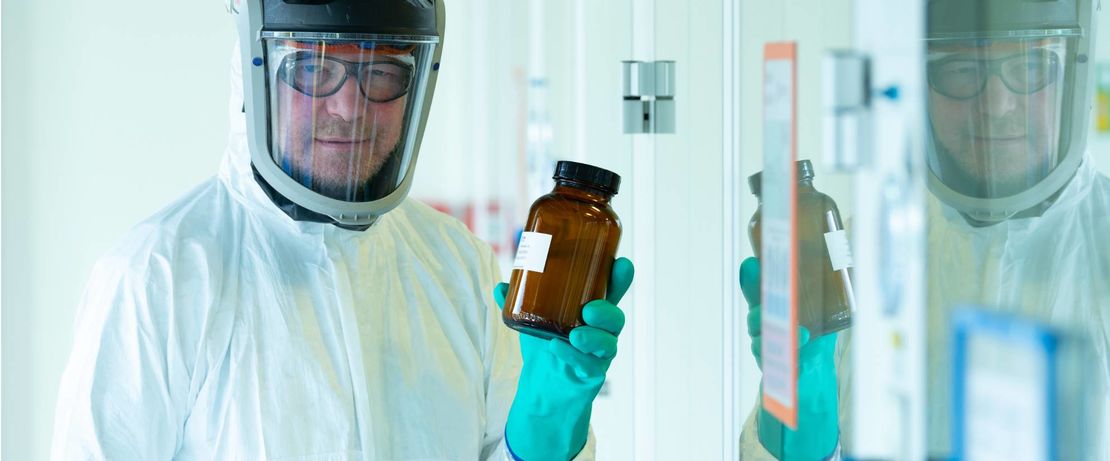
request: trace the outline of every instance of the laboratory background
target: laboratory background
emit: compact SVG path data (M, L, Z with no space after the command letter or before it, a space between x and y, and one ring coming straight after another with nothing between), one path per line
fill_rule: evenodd
M862 234L851 241L857 267L885 256L868 228L881 217L861 208L884 191L860 190L868 161L880 175L884 160L837 157L828 125L836 120L828 104L830 51L847 50L871 56L875 89L869 130L853 134L878 146L903 146L924 112L912 88L924 77L900 74L922 69L901 64L923 57L900 54L921 45L923 3L868 0L796 0L777 2L745 0L448 0L446 41L438 83L410 196L456 218L493 247L507 281L518 236L532 201L551 190L555 161L573 159L620 173L623 181L613 203L625 230L617 253L636 262L636 279L621 305L628 317L617 355L592 412L599 460L740 459L741 435L759 396L761 372L753 357L745 320L748 310L737 279L742 261L753 254L747 226L758 205L747 178L764 169L764 45L791 41L795 47L794 118L797 159L811 159L817 188L835 199L841 216ZM2 6L2 292L2 433L0 458L16 460L48 459L59 380L72 345L76 305L95 262L129 228L216 173L227 139L229 78L236 29L221 2L109 2L5 0ZM926 365L924 331L901 335L911 353L889 352L886 361L909 360L901 371L875 370L870 385L894 387L909 397L888 418L908 418L896 447L862 441L854 445L890 458L905 459L904 447L921 445L923 391L897 379L919 377ZM1094 77L1098 103L1089 120L1087 147L1096 170L1110 172L1110 19L1099 14ZM866 287L884 285L875 275L859 273L860 303L881 296ZM908 242L905 265L924 265L924 248ZM923 192L923 176L895 184L901 190ZM883 96L885 77L902 91L899 97ZM910 287L903 294L924 299L925 287ZM904 14L908 4L922 12ZM855 385L870 376L861 370Z

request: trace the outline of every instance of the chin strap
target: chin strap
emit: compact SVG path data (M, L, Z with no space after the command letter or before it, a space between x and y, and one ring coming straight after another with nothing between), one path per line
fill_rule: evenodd
M264 192L277 207L294 221L307 222L314 222L332 224L343 229L355 231L364 231L373 225L373 223L362 225L349 225L339 223L330 217L313 211L303 207L290 200L273 189L257 170L252 161L251 166L254 178L261 187Z
M978 228L992 226L1008 220L1025 218L1040 217L1051 207L1075 177L1074 174L1061 188L1044 201L1025 210L1013 214L1003 219L987 221L977 219L961 211L958 211L960 215L970 226Z

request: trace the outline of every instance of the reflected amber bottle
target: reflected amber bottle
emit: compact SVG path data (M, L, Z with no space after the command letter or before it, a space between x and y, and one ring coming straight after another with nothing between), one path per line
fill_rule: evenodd
M619 188L620 177L613 172L581 163L562 161L557 164L554 177L556 184L552 192L537 199L532 206L518 246L502 316L508 326L521 332L544 338L567 337L573 328L584 325L581 315L582 307L590 301L605 298L611 269L614 261L621 233L620 221L609 203Z
M854 301L849 270L852 264L850 251L837 206L833 199L815 189L813 185L814 172L810 160L797 161L796 225L797 277L796 295L798 323L810 331L813 338L850 327L851 313ZM763 201L761 194L761 172L749 177L749 187L759 201L759 206L750 221L748 230L753 251L762 264L767 264L761 258L762 229L761 222Z

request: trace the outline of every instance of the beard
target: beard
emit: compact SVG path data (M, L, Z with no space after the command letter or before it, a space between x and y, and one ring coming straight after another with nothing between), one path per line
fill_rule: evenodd
M934 144L935 153L939 170L938 175L948 187L964 195L981 198L997 198L1015 195L1029 189L1048 176L1052 169L1057 163L1057 145L1033 139L1022 139L1000 143L984 143L969 145L962 152L953 152L938 140Z
M291 143L279 147L283 170L301 184L327 197L348 202L362 202L376 199L374 190L382 188L372 186L379 175L396 177L397 171L382 172L392 164L395 171L400 162L392 161L399 139L399 130L382 129L378 123L361 121L350 122L335 118L316 120L315 129L289 130L297 133L284 138Z
M965 120L961 123L953 124L949 121L941 122L939 131L937 124L932 124L933 147L938 169L937 174L947 186L964 195L981 198L997 198L1015 195L1034 186L1048 175L1058 162L1059 142L1059 127L1021 115L985 120Z

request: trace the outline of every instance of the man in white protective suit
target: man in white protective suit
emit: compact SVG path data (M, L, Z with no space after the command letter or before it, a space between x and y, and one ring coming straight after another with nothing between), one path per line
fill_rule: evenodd
M589 428L592 403L604 380L625 317L615 305L631 284L632 266L624 257L615 261L607 299L590 302L582 313L586 324L573 330L568 341L522 337L503 325L494 299L504 297L494 253L456 220L407 198L439 68L445 20L443 0L229 0L241 43L232 60L231 134L220 173L132 229L95 267L78 311L73 350L64 374L57 405L52 459L168 460L173 459L388 460L592 460L595 446Z
M1110 460L1110 251L1110 180L1096 172L1085 149L1091 106L1096 5L1090 0L928 0L927 26L928 184L930 192L927 214L927 447L930 460L952 457L950 314L957 305L972 304L1037 320L1083 336L1097 358L1086 366L1085 383L1092 389L1090 437L1085 459ZM798 430L789 430L757 405L746 425L741 440L742 459L833 460L850 451L852 419L867 415L849 415L851 380L848 364L850 332L813 338L803 332L798 373ZM741 265L740 284L749 304L748 327L757 361L761 356L759 262L752 258Z

